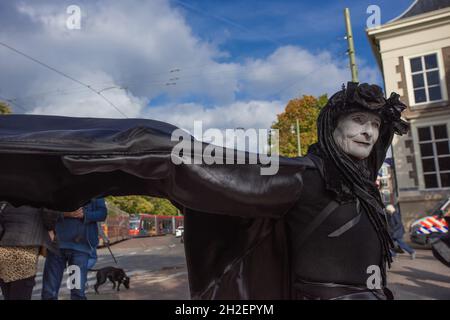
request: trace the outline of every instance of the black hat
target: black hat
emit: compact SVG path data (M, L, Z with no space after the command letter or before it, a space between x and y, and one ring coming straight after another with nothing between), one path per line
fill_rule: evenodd
M370 85L366 83L359 84L355 82L347 82L347 88L343 85L342 90L334 94L328 101L328 105L332 110L333 125L335 126L339 117L346 114L363 111L377 114L381 119L384 124L392 124L395 133L400 134L405 134L408 130L408 124L401 119L401 112L407 107L399 99L400 96L396 93L392 93L388 100L385 98L382 90L378 85Z

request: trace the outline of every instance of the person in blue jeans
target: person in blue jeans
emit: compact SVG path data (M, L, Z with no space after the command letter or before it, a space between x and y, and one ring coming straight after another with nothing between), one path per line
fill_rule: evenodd
M91 252L89 256L88 263L88 270L92 269L95 265L97 261L98 257L97 256L97 246L93 247ZM99 238L102 238L103 242L103 244L109 245L109 240L107 236L104 232L102 227L100 223L97 223L98 232Z
M390 229L390 233L393 240L401 249L405 251L410 255L411 259L415 259L416 254L415 250L408 245L403 239L405 231L402 221L400 210L394 206L390 204L386 206L386 211L388 214L388 222ZM394 257L396 256L396 252L392 250L392 256Z
M87 205L72 212L65 212L61 216L56 225L56 236L58 240L60 251L59 255L49 252L47 256L44 268L43 281L43 285L41 297L44 300L57 300L65 267L74 265L78 266L80 271L80 281L79 286L71 290L71 300L86 300L85 291L85 287L87 279L88 263L90 257L93 251L98 246L98 233L97 222L104 221L107 215L107 210L105 202L103 198L98 198L90 201Z

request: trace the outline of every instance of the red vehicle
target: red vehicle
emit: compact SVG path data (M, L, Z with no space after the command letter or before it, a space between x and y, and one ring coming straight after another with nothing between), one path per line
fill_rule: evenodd
M160 215L140 214L136 217L132 217L130 221L128 234L133 237L142 236L152 236L168 234L174 234L176 229L184 223L184 216L168 216Z
M131 215L133 216L130 216L128 233L130 237L135 237L139 235L140 225L140 217L135 215Z
M110 242L111 244L117 242L124 240L129 238L128 228L129 222L129 215L125 213L120 214L108 215L105 222L101 223L101 227L104 234ZM100 245L104 245L105 243L104 239L103 239L101 234L99 234Z

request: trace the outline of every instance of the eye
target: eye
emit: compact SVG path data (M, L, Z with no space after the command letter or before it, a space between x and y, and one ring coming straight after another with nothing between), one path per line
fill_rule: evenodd
M354 121L358 123L363 123L363 120L361 116L354 116L353 118L353 122Z

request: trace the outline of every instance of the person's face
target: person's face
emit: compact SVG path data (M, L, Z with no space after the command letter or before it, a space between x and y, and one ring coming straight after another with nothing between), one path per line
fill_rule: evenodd
M335 142L343 152L359 160L365 159L369 156L372 149L378 138L381 121L378 116L368 112L356 112L340 117L336 128L333 133L333 137Z

